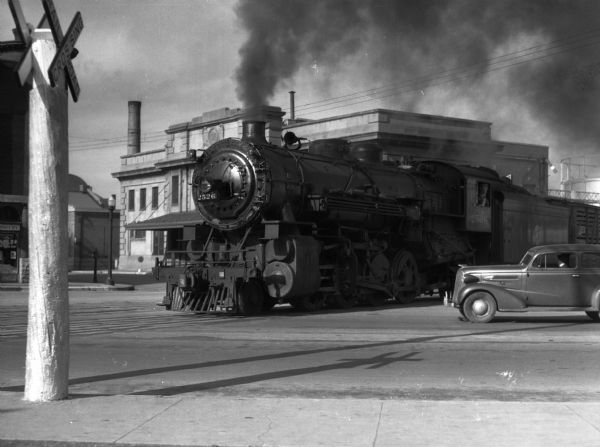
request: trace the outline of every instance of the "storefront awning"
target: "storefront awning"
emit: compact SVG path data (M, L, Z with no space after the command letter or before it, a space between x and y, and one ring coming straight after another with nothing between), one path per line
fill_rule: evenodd
M198 211L192 211L190 212L186 212L172 213L142 221L130 223L125 225L125 229L138 230L164 230L182 228L185 226L200 224L205 223Z

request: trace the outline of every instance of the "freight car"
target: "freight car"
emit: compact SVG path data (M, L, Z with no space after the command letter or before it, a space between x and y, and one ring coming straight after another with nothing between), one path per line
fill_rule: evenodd
M580 203L537 197L501 178L493 170L431 161L405 166L381 161L381 149L372 145L350 145L347 141L335 139L312 141L305 151L300 139L289 133L284 136L285 147L269 144L264 138L264 122L246 121L242 139L224 139L211 146L197 159L192 181L192 192L196 206L205 223L183 229L187 240L186 263L178 266L169 265L169 254L156 266L155 273L166 279L166 293L162 304L168 309L201 312L229 312L250 315L267 310L278 303L289 303L302 310L311 311L326 306L345 308L361 303L374 305L390 298L406 304L422 293L443 293L450 289L458 264L513 262L525 247L547 243L572 242L599 242L599 209Z

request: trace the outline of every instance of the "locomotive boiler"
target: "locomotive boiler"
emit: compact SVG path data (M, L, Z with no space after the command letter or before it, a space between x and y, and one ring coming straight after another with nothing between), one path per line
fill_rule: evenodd
M245 122L242 139L224 139L212 145L197 159L192 181L193 198L205 224L195 227L189 240L186 267L170 272L163 304L169 309L208 312L224 310L245 314L253 314L285 302L303 310L314 310L323 306L348 307L357 303L378 304L391 297L405 304L421 293L448 290L458 264L472 262L474 251L467 235L471 231L484 231L491 218L491 207L483 207L471 223L465 217L470 203L476 200L476 183L499 182L496 174L487 170L463 170L444 163L428 162L408 167L381 160L381 149L372 145L350 144L344 140L318 140L310 143L307 150L301 147L301 141L290 133L286 134L284 148L266 142L263 122Z

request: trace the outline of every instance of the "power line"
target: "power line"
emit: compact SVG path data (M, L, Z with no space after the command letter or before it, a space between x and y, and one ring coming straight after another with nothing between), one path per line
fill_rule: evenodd
M481 75L482 74L505 69L558 55L570 51L593 45L600 44L600 28L595 28L579 34L568 37L564 39L556 40L475 62L466 66L453 68L409 79L379 87L298 105L295 110L307 114L315 114L389 98L403 94L418 91L428 87L436 86ZM128 140L127 136L99 139L73 136L69 138L80 140L70 142L70 152L91 150L124 145ZM167 137L163 131L154 131L142 135L142 141L146 143L165 142Z
M70 142L70 151L77 151L90 150L109 147L121 146L126 144L128 140L127 136L101 139L89 139L75 136L70 138L74 138L85 139L85 141ZM166 136L163 131L155 131L141 135L141 142L147 143L162 142L166 141Z
M309 113L317 113L366 102L377 100L407 92L420 90L426 86L431 86L431 82L446 78L445 83L469 76L479 75L479 70L486 72L494 71L552 56L576 49L600 43L600 29L595 29L579 35L534 46L492 58L482 60L464 67L454 68L388 85L359 92L299 105L295 109ZM362 99L367 96L378 95L374 98ZM335 104L343 104L337 107L328 107ZM390 95L383 95L389 91Z
M407 84L420 81L425 81L443 75L448 75L454 72L459 73L468 69L484 67L491 65L516 59L533 54L539 53L566 45L571 45L578 40L589 38L582 35L578 35L573 37L554 41L544 44L537 45L513 52L504 54L496 57L482 60L465 67L448 69L441 72L423 76L401 82ZM395 89L403 85L400 83L394 83L389 85L337 97L299 105L296 109L301 109L304 107L316 105L333 101L337 101L344 98L350 98L354 96L379 93L382 89ZM594 29L583 34L592 34L593 37L599 37L600 29Z
M90 138L74 136L70 136L70 138L74 139L85 140L80 143L82 144L86 144L86 142L102 142L107 143L118 142L122 142L127 141L127 136L123 136L108 138ZM147 133L141 135L142 139L154 138L159 136L163 136L165 135L163 131L155 131Z
M458 73L451 77L442 75L439 79L433 78L429 79L425 82L421 83L413 83L398 89L388 90L389 94L383 94L387 91L380 92L377 96L365 99L358 97L353 101L333 107L327 107L313 111L312 113L319 113L364 103L376 101L383 99L392 97L411 92L421 91L425 88L437 86L472 77L478 76L477 72ZM504 69L543 59L565 52L567 50L539 56L532 59L524 60L486 70L485 73ZM588 44L589 45L598 44L600 41Z

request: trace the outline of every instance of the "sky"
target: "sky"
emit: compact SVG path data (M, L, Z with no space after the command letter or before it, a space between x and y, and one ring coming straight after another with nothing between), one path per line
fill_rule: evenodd
M376 108L386 108L492 122L493 139L550 146L550 161L555 164L566 158L600 164L598 117L600 113L600 2L593 0L431 0L418 2L405 0L53 0L64 32L78 10L85 25L76 45L80 53L73 63L81 89L79 101L69 103L69 130L70 172L79 175L102 196L118 193L118 183L110 174L119 170L121 156L126 154L128 100L141 100L142 151L161 148L167 140L163 130L214 109L270 104L288 111L290 90L296 91L296 117L317 118ZM0 40L12 40L13 22L7 0L0 0ZM41 0L20 0L27 21L38 24L43 12ZM560 174L549 174L550 186L558 188Z

